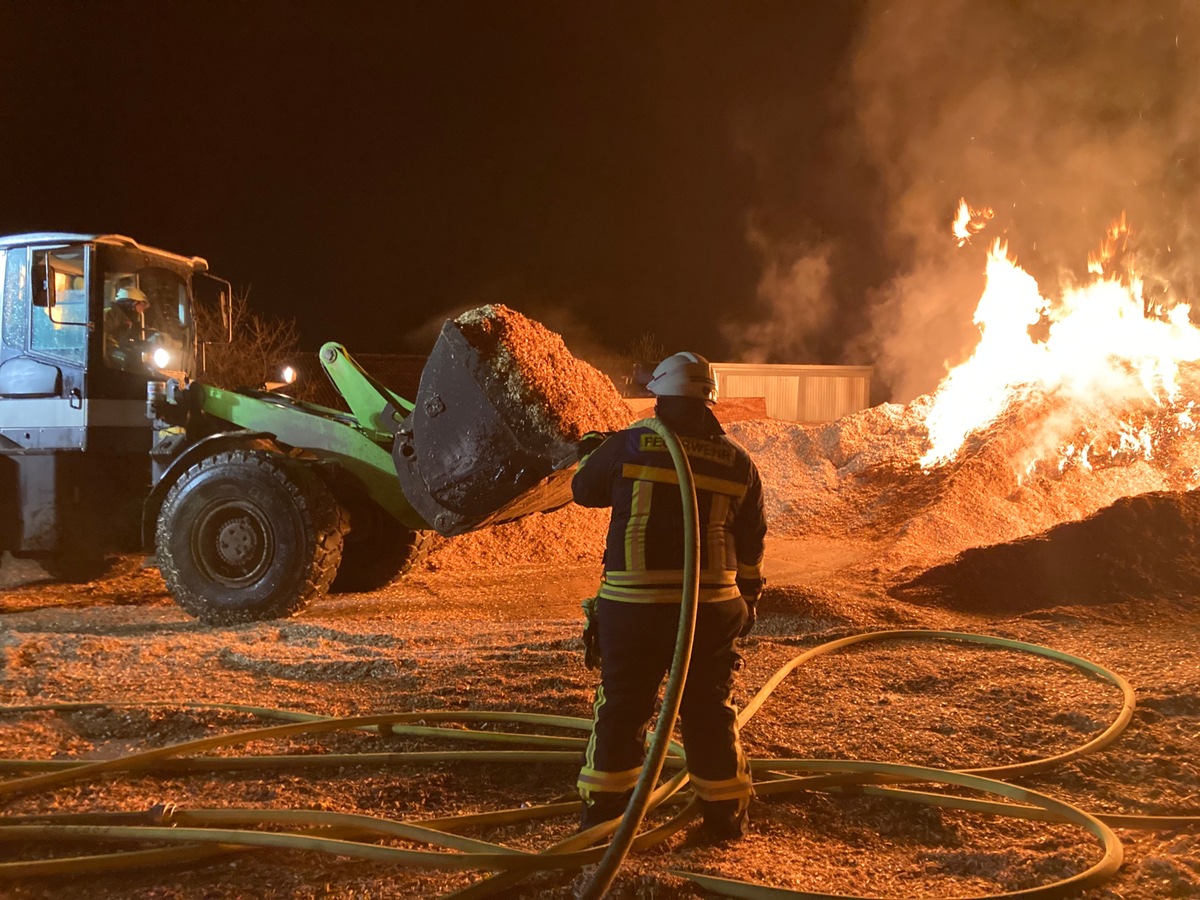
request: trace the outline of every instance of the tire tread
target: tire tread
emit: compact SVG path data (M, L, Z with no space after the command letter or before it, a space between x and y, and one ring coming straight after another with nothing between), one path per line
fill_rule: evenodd
M328 592L339 567L344 537L348 528L347 518L323 480L300 461L270 451L235 448L203 458L180 477L167 493L156 526L156 543L159 568L172 596L185 611L208 625L228 625L293 616ZM205 600L201 587L188 584L170 550L171 521L180 498L188 484L205 472L230 467L240 468L263 480L271 480L284 487L306 526L313 533L312 556L306 567L305 578L299 590L259 604L252 610L217 606Z

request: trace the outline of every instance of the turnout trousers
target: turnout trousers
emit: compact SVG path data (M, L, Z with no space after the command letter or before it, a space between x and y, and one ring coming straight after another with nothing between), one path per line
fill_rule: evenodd
M678 604L642 604L601 598L597 610L602 679L595 696L593 727L576 787L585 803L585 822L600 821L619 815L641 772L644 760L646 735L659 690L673 658L679 615ZM731 700L734 674L740 659L733 645L748 615L745 602L740 598L699 604L691 659L680 710L680 724L691 784L706 811L740 812L749 805L753 780L738 737L737 710Z

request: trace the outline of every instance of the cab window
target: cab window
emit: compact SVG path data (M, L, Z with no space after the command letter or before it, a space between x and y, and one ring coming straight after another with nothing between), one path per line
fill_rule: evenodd
M27 255L24 250L7 252L4 270L2 305L2 323L3 329L0 333L4 346L24 352L28 330L28 274Z
M86 359L88 317L84 249L76 247L36 253L32 284L33 300L29 349L82 365Z
M105 272L103 289L105 358L109 365L129 371L144 371L146 355L158 349L165 349L173 366L183 368L190 351L189 293L186 281L177 273L162 267L149 266L131 270L111 269ZM131 297L145 302L133 303Z

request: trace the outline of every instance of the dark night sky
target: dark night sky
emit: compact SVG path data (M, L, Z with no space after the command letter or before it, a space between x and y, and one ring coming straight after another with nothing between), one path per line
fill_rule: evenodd
M650 331L670 350L689 347L723 358L731 350L719 327L721 320L762 318L755 295L764 262L748 240L748 222L784 211L801 232L852 226L824 186L845 170L828 164L838 76L857 25L858 4L841 2L661 3L464 2L86 2L0 0L0 100L1 234L33 230L117 231L152 245L208 258L213 270L245 288L261 311L298 319L306 347L334 338L363 351L426 350L420 326L482 302L502 302L543 320L583 348L590 342L618 351Z
M1122 210L1138 230L1138 256L1172 297L1195 301L1200 286L1200 7L1194 0L1131 4L1123 0L781 0L370 2L0 0L0 233L47 229L125 233L152 245L205 257L263 312L297 319L308 349L332 338L360 351L426 352L442 319L485 302L504 302L561 332L576 355L621 351L649 332L669 351L688 348L721 360L873 364L878 397L906 400L934 388L948 366L971 353L987 243L1002 236L1048 295L1083 275L1087 253ZM997 210L983 237L960 250L948 231L960 196Z

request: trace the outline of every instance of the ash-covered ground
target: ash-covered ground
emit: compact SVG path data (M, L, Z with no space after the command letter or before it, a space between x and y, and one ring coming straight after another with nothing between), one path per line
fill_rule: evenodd
M743 705L785 662L824 641L872 630L912 628L966 631L1026 641L1084 657L1129 679L1139 702L1130 726L1111 747L1016 782L1095 813L1200 815L1200 593L1200 501L1187 489L1200 461L1200 443L1183 433L1161 459L1114 455L1103 465L1016 464L1046 406L1015 407L950 465L925 473L917 464L925 442L920 405L876 407L832 424L809 427L771 421L732 422L727 428L757 459L768 491L768 586L758 629L745 643L737 697ZM169 601L156 574L122 558L110 577L86 586L17 582L35 572L10 563L0 606L0 702L7 705L91 701L164 706L7 714L0 718L0 756L35 759L98 759L266 723L242 712L188 707L187 703L248 704L334 715L486 708L589 717L593 679L582 663L579 601L594 589L606 518L603 511L568 509L439 543L420 571L376 593L333 596L293 620L217 629L196 624ZM1010 650L947 642L899 641L867 644L805 664L786 678L743 732L752 757L865 759L963 770L1063 754L1100 734L1121 711L1120 691L1062 663ZM863 795L814 792L755 800L752 835L734 846L705 846L690 828L627 861L612 891L614 897L708 896L665 870L681 869L803 890L898 898L978 895L1029 888L1080 872L1100 857L1097 841L1078 827L938 809ZM571 795L575 764L434 763L415 767L346 766L312 772L168 773L105 777L5 800L2 814L143 809L167 800L185 808L246 807L323 809L408 820L558 801ZM480 880L476 873L443 873L299 852L262 851L181 869L5 885L0 892L24 897L294 897L435 896ZM1084 897L1126 900L1200 896L1200 830L1179 828L1154 831L1117 829L1126 853L1120 873ZM445 744L394 735L343 734L263 743L246 753L436 749ZM524 849L541 849L574 830L571 816L468 833ZM578 871L531 876L506 896L570 897L584 880ZM48 855L50 847L9 845L5 859ZM59 854L91 853L95 847L73 844L53 848Z

